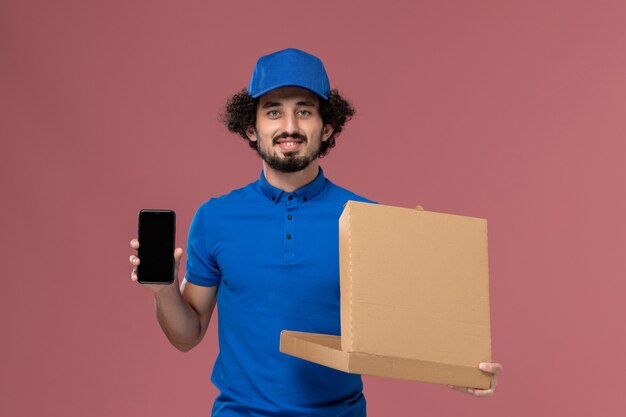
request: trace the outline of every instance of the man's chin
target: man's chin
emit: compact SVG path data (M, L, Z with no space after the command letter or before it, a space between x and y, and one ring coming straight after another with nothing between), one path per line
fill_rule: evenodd
M307 155L301 155L301 149L290 151L286 151L280 150L279 152L275 152L271 155L269 155L257 148L257 152L269 167L277 171L285 173L291 173L301 171L307 168L319 155L318 153Z
M277 157L264 158L264 161L273 169L280 172L289 173L297 172L303 170L309 166L312 161L311 159L303 157L287 157L283 158Z

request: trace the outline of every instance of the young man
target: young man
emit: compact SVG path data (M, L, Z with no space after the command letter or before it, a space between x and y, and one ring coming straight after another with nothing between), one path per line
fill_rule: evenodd
M336 90L331 90L323 64L318 58L297 49L287 49L259 58L247 90L234 95L228 102L224 119L228 129L242 136L261 157L264 165L259 180L223 196L210 199L197 210L189 232L187 272L179 291L177 278L172 286L144 285L154 293L159 323L171 343L182 351L188 351L202 341L217 301L219 312L218 332L220 351L212 373L212 381L220 391L213 407L213 416L366 416L361 376L342 372L279 353L280 331L285 329L340 335L338 235L337 224L344 203L349 200L370 201L328 181L319 165L319 158L331 149L344 124L355 112ZM478 396L490 396L494 390L474 391L458 388ZM485 370L497 374L499 364L481 364ZM183 250L175 250L176 276ZM133 254L130 263L136 266L141 261ZM130 245L135 249L140 245L134 238Z

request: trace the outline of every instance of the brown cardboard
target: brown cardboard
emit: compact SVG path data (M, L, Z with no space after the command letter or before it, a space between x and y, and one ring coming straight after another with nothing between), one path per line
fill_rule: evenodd
M281 332L280 351L304 359L346 372L480 388L489 388L491 377L478 369L479 362L491 362L491 353L486 220L477 218L426 211L421 208L411 209L349 201L345 206L339 222L341 307L341 336L323 335L286 330Z

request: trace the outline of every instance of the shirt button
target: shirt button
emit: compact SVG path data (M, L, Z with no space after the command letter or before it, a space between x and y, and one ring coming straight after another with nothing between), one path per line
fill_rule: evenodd
M293 200L293 196L291 194L288 198L288 200L291 200L289 201Z
M272 201L275 201L276 199L276 197L274 196L272 196Z
M305 197L307 196L303 197L303 201L306 202L307 201L307 197Z
M293 237L292 236L291 234L287 234L286 236L287 240L289 240Z
M292 220L293 216L292 218L292 215L288 215L287 218L288 220Z

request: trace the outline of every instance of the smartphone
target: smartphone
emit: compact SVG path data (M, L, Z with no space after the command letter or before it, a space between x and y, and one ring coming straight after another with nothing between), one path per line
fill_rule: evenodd
M175 239L175 212L171 210L151 209L141 209L138 214L138 238L140 246L138 249L138 256L141 262L137 267L137 274L138 282L145 284L171 284L174 280L174 261Z

